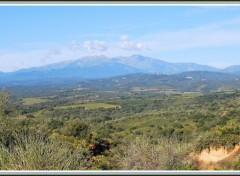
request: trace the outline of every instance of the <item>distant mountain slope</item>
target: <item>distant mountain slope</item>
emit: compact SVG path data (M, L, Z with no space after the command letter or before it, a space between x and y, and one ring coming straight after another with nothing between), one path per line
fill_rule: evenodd
M129 74L134 73L155 73L174 74L191 71L202 71L225 72L233 72L238 71L238 66L234 67L230 67L224 70L219 69L205 65L201 65L193 63L171 63L157 59L152 58L139 55L134 55L129 57L123 57L109 58L105 56L98 56L84 57L80 59L71 61L57 63L44 66L25 69L9 73L0 73L0 84L8 82L8 83L15 82L34 81L39 80L49 81L55 79L75 79L80 80L98 78L106 78L116 76Z
M138 69L127 66L110 59L103 56L104 57L86 57L79 60L54 64L48 65L46 66L27 69L23 69L18 71L5 74L4 80L9 82L12 81L36 80L47 79L53 79L51 78L61 79L65 78L66 79L72 78L81 79L102 78L114 76L140 72Z
M26 70L17 72L10 75L8 75L14 79L18 78L19 79L23 79L30 78L28 79L53 78L67 78L71 77L82 78L99 78L113 76L132 73L136 72L138 71L134 68L129 67L122 64L111 62L110 62L100 65L82 67L78 67L80 66L74 64L70 64L65 67L57 69L35 70L30 70L32 71Z
M240 65L236 65L228 67L222 70L225 72L232 73L240 73Z
M203 65L192 63L177 63L173 65L176 67L176 71L174 72L178 73L182 72L195 71L211 71L216 72L221 70L218 69L207 65Z
M137 68L138 69L145 73L149 73L158 72L165 73L172 64L161 60L154 59L147 57L146 57L139 55L135 55L128 57L124 57L112 58L118 62L123 64L126 65Z
M189 71L218 71L218 69L213 67L191 63L170 63L157 59L155 59L139 55L134 55L130 57L124 57L112 58L123 64L140 69L144 73L160 73L171 74Z
M194 72L186 72L178 74L173 75L157 74L134 74L110 78L100 79L92 81L83 81L80 85L81 88L89 88L95 90L108 90L115 91L113 90L123 91L127 91L131 90L136 91L152 90L161 91L171 90L184 91L193 91L204 92L232 90L240 90L240 76L238 75L228 73L210 72L196 71Z

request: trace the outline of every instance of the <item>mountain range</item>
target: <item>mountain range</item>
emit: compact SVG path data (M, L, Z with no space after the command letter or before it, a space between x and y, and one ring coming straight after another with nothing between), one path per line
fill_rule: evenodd
M224 69L220 69L206 65L202 65L193 63L171 63L161 60L143 56L141 55L133 55L129 57L121 57L109 58L105 56L101 55L102 56L94 56L84 57L80 59L71 61L57 63L39 67L35 67L26 69L22 69L17 71L6 73L0 72L0 83L13 82L19 82L39 80L73 79L84 80L90 79L101 78L105 78L123 75L129 74L140 73L158 73L171 75L185 72L194 71L208 71L212 72L235 73L240 73L240 66L232 66Z

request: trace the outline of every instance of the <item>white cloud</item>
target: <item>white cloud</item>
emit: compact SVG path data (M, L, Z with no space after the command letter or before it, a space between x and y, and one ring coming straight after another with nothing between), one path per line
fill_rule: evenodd
M56 48L52 47L54 48L42 49L35 50L29 51L17 51L19 52L13 51L9 51L8 53L4 53L0 54L0 70L3 71L7 72L17 70L19 69L32 67L43 66L43 65L55 63L63 61L67 61L81 58L81 57L85 56L84 52L79 51L73 52L72 51L72 50L67 47Z
M17 52L12 52L14 51L6 53L0 55L0 70L3 71L11 71L32 66L35 66L41 64L41 62L40 60L43 56L43 52L41 51L35 51Z
M120 38L121 41L118 47L121 49L131 51L140 51L147 50L148 48L146 44L142 42L138 42L129 40L129 39L128 35L124 34L126 35L122 35Z
M122 41L120 44L120 48L124 50L135 51L142 51L148 49L146 45L147 44L142 43L142 42L126 41Z
M75 51L80 49L80 43L75 40L74 40L70 43L69 48L69 49Z
M93 40L95 41L87 41L83 42L82 46L84 50L85 50L90 53L99 52L99 51L102 52L107 50L108 48L108 47L105 41Z
M123 35L119 38L122 40L128 40L128 35Z

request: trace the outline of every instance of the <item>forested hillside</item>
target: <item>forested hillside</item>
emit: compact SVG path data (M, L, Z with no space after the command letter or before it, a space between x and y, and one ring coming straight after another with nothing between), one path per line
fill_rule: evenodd
M222 92L205 94L193 92L185 92L133 91L122 92L112 91L97 91L69 89L66 91L56 91L51 93L47 91L37 94L11 94L11 92L2 92L0 102L1 110L0 115L1 121L0 142L0 170L13 170L17 169L24 170L69 170L86 170L96 170L130 169L149 170L160 169L175 170L222 169L239 169L240 165L238 144L240 140L240 92ZM204 149L222 149L222 147L231 152L231 156L224 156L216 162L208 162L201 159Z

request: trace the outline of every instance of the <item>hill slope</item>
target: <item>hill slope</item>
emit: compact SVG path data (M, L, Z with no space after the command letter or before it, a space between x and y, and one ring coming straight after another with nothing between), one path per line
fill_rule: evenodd
M162 91L169 90L206 92L213 91L238 90L240 85L240 76L235 74L214 72L207 72L198 71L194 72L186 72L178 74L173 75L157 74L133 74L122 76L115 77L111 78L100 79L92 81L83 81L80 86L83 88L88 88L96 90L114 90L127 91L131 90L136 91L148 91L155 90Z
M223 70L224 72L233 73L240 73L240 65L236 65L228 67Z
M217 71L218 69L208 66L190 63L169 63L164 61L143 56L139 55L135 55L128 57L108 58L105 56L100 56L84 57L78 60L71 61L58 63L44 66L25 69L9 73L1 74L0 72L1 82L12 82L17 81L36 80L59 79L64 79L75 78L79 80L84 79L100 78L104 78L128 74L133 73L159 73L172 74L184 72L189 71Z

